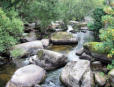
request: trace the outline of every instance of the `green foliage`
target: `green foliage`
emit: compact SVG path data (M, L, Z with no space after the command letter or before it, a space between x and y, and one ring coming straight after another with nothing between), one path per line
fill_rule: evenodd
M103 72L99 72L101 76L103 76L104 78L105 73Z
M11 57L16 58L20 57L23 53L23 50L21 49L15 49L11 51L10 50Z
M44 32L48 27L51 23L51 22L56 20L60 18L59 6L58 5L59 1L57 0L47 0L49 1L45 0L32 0L34 1L30 1L24 5L20 10L19 8L19 11L24 20L28 22L35 22L39 21L40 23L41 31Z
M108 29L104 29L100 30L100 35L99 36L101 40L102 41L103 41L104 46L103 47L110 49L108 52L108 56L109 58L114 56L114 29L110 28L106 28Z
M104 14L105 16L105 12L102 10L104 9L98 8L93 11L94 24L94 31L96 32L100 31L98 30L102 28L102 24L101 19Z
M84 47L88 48L91 52L103 54L108 54L108 52L109 52L111 48L108 47L108 48L104 46L104 43L102 42L88 42L84 44Z
M87 24L87 25L89 29L90 30L94 31L94 23L90 22Z
M102 16L102 22L104 25L108 25L109 26L114 27L114 17L111 15L104 15L106 16Z
M52 21L59 20L63 20L66 25L69 20L75 20L73 19L80 20L84 18L84 16L88 15L89 11L93 10L96 6L97 2L94 0L47 0L49 1L45 0L34 0L32 1L28 1L25 5L20 8L22 9L19 9L19 11L21 15L25 20L26 21L31 22L39 20L40 22L40 26L44 29L45 29L49 26Z
M105 13L109 14L114 15L114 9L113 8L109 6L105 6L103 10L104 10Z
M107 65L107 69L109 70L114 69L114 60L112 60L112 63Z
M92 18L93 16L94 19L94 23L89 23L88 26L90 30L94 31L94 32L96 39L100 38L98 37L99 31L103 26L102 22L101 22L103 14L104 16L105 14L105 13L102 8L96 8L93 12Z
M75 18L78 20L81 20L85 17L83 16L90 15L89 12L94 9L97 5L97 2L94 0L60 0L62 12L62 17L63 15L64 20L69 20L70 19L71 20Z
M17 17L17 13L14 11L10 11L6 13L0 8L0 52L6 52L6 50L8 50L12 45L16 44L20 37L23 32L23 22Z
M100 35L99 36L101 40L101 41L105 41L112 40L113 42L114 38L114 29L110 28L106 28L108 29L101 29L100 31Z

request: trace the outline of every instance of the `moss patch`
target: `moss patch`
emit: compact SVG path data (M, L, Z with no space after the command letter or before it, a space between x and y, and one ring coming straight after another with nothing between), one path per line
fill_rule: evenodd
M87 48L92 52L104 54L108 54L106 53L111 49L101 46L104 44L101 42L88 42L84 44L84 47Z
M57 32L52 34L52 38L50 39L55 40L65 40L73 38L72 34L70 34L66 32Z
M25 53L24 50L20 49L21 48L17 48L10 51L10 53L11 57L15 58L22 57L24 54Z
M44 53L43 50L39 50L37 54L39 59L41 59L42 58Z

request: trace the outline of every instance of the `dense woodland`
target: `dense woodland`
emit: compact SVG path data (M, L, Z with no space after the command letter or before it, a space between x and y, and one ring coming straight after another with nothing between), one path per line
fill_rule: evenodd
M87 16L92 18L93 20L87 23L88 31L92 31L94 34L95 40L91 42L85 43L84 46L86 48L90 50L88 51L99 53L106 55L105 57L103 56L97 56L95 60L99 60L104 63L109 72L110 70L114 69L114 0L0 0L0 56L2 61L7 58L3 57L7 57L9 62L10 61L15 57L16 58L24 51L18 50L20 49L16 50L10 51L15 45L23 43L23 38L26 32L27 33L31 31L32 30L26 30L26 28L29 24L34 23L35 23L35 27L33 30L38 33L37 38L37 40L40 40L44 38L49 38L51 34L52 34L54 30L52 25L52 21L54 24L57 20L63 23L61 25L62 31L66 31L68 29L67 25L69 25L69 21L74 21L83 22L85 17ZM74 31L78 31L77 27L78 26L74 27ZM59 34L60 36L63 34ZM108 87L110 86L106 86L104 87ZM93 56L92 54L89 55ZM105 59L101 58L104 57ZM104 72L101 73L104 74ZM101 59L98 58L100 57ZM11 86L6 86L9 87Z

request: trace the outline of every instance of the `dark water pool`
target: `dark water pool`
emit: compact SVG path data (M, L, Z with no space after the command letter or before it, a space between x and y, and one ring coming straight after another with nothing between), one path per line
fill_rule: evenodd
M1 66L0 69L0 87L5 87L6 84L10 79L13 73L15 72L16 68L14 64L6 64L8 65Z

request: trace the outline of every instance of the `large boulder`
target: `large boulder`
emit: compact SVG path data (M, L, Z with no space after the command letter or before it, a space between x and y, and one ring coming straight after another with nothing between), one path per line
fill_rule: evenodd
M78 61L73 61L68 63L63 69L60 76L61 81L67 86L70 87L80 87L80 82L83 76L87 71L88 73L88 68L90 68L90 62L87 60L80 60ZM83 85L85 84L85 82L91 83L86 80L84 81L85 80L81 81L84 82ZM84 78L87 78L85 75ZM90 81L90 77L88 80Z
M11 79L7 84L6 87L33 87L38 84L42 82L44 80L46 72L45 71L45 70L38 66L34 65L30 65L23 67L17 70L14 74Z
M10 53L12 57L17 57L15 58L19 57L22 57L26 55L36 54L38 50L39 49L43 49L43 45L42 42L37 40L38 41L33 41L25 43L19 44L13 47L13 48L10 52Z
M38 51L38 55L36 55L30 58L30 63L34 63L42 67L47 70L51 70L65 65L67 62L67 57L60 53L48 50L47 50L42 49Z
M50 39L53 44L74 44L78 42L76 38L74 37L73 36L71 33L65 32L56 32L52 34Z
M110 78L109 77L111 84L111 86L114 87L114 69L113 69L109 72L109 76Z

